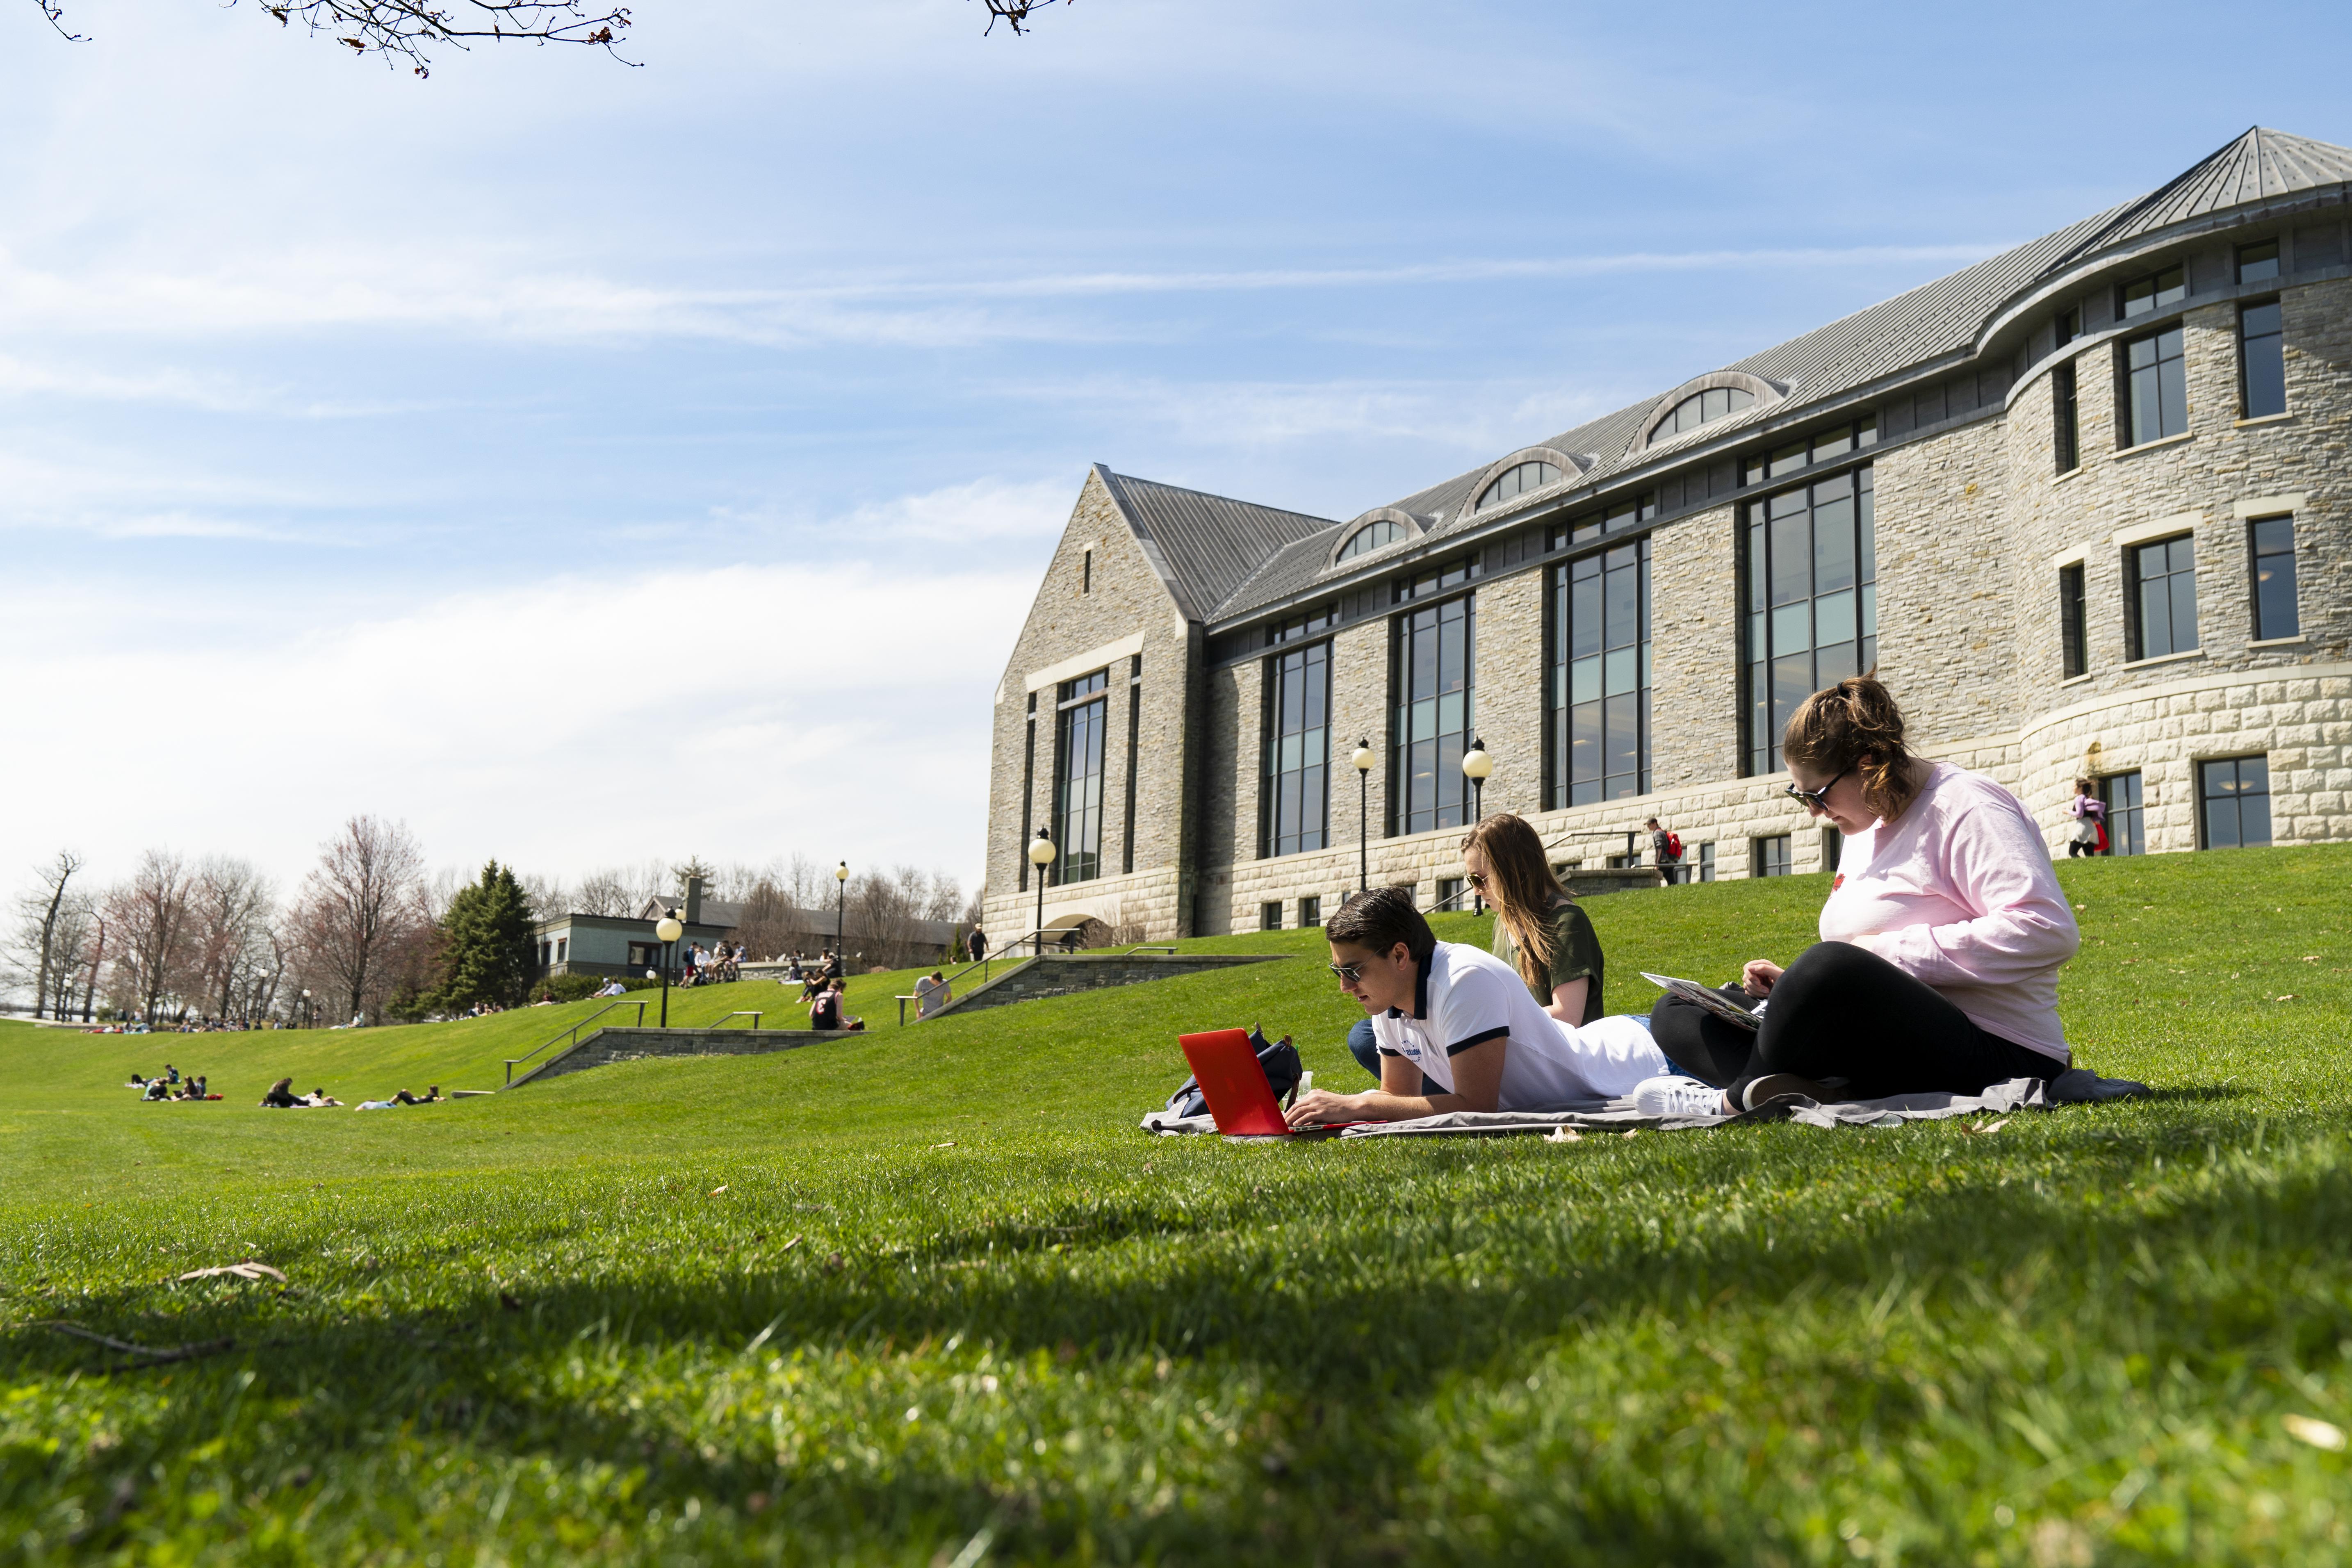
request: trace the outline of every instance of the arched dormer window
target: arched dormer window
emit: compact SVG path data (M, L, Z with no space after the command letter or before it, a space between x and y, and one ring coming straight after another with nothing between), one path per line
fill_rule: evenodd
M1653 438L1684 433L1752 406L1755 401L1753 394L1739 388L1713 388L1681 400L1653 432Z
M1549 461L1534 460L1516 464L1493 480L1479 495L1473 510L1482 510L1554 483L1563 477L1562 469Z
M1359 529L1348 538L1336 553L1335 561L1340 563L1372 552L1408 537L1408 531L1400 523L1383 519L1370 522Z
M1667 395L1653 406L1637 440L1629 447L1630 451L1691 434L1707 425L1741 416L1762 405L1778 402L1787 392L1787 386L1742 371L1721 371L1704 375Z

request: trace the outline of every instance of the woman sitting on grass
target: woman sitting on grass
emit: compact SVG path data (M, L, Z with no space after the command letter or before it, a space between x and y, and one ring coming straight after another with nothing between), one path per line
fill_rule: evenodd
M2057 970L2079 947L2078 930L2040 830L2014 795L1991 778L1911 755L1897 706L1874 677L1862 676L1812 694L1790 721L1781 744L1794 798L1844 834L1838 868L1818 924L1822 940L1785 967L1760 958L1745 964L1742 990L1765 1002L1760 1028L1750 1032L1669 994L1652 1009L1653 1032L1664 1053L1712 1088L1684 1079L1642 1085L1635 1101L1652 1113L1715 1114L1752 1108L1790 1092L1820 1100L1864 1100L1931 1090L1971 1095L2014 1078L2054 1078L2071 1060L2055 1006Z
M1466 877L1496 910L1493 952L1517 970L1538 1005L1570 1030L1602 1017L1602 952L1591 921L1553 873L1539 836L1522 817L1504 812L1486 818L1460 843ZM1376 1079L1382 1076L1370 1018L1354 1025L1347 1039L1351 1055Z
M1528 984L1500 959L1474 946L1437 942L1407 888L1389 888L1360 895L1339 910L1327 928L1332 969L1343 987L1370 1016L1381 1068L1381 1087L1369 1093L1348 1095L1316 1089L1299 1097L1288 1114L1293 1127L1325 1122L1407 1120L1454 1111L1517 1110L1614 1098L1668 1068L1640 1018L1603 1018L1583 1028L1569 1028L1538 1005Z

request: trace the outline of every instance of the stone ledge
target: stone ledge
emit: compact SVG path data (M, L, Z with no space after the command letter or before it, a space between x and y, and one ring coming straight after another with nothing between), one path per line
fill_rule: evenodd
M530 1082L623 1061L659 1057L699 1057L772 1054L819 1043L871 1037L868 1031L645 1028L624 1026L600 1029L535 1067L506 1086L509 1089Z

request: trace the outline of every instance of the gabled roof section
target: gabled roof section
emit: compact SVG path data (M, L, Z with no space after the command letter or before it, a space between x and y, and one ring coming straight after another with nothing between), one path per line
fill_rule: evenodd
M1337 521L1113 473L1098 464L1097 473L1178 595L1188 618L1202 618L1220 606L1241 584L1286 546L1341 526Z
M2254 127L2152 194L2118 210L2107 226L2079 247L2087 251L2123 242L2181 223L2243 205L2352 183L2352 150L2263 127Z

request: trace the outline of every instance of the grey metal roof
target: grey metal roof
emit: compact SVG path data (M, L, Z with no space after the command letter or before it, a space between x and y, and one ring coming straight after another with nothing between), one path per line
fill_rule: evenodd
M1333 521L1117 474L1097 464L1097 472L1126 516L1146 542L1155 545L1178 584L1190 596L1193 614L1211 614L1276 552L1286 545L1338 526Z
M1724 367L1787 387L1784 398L1758 405L1678 439L1638 446L1641 433L1666 391L1535 444L1599 457L1570 489L1584 489L1804 405L1824 404L1912 370L1966 356L1990 319L2018 295L2084 257L2180 224L2252 204L2352 184L2352 150L2257 126L2157 190ZM1182 512L1187 551L1217 565L1197 578L1223 588L1195 595L1201 615L1227 620L1311 590L1320 578L1352 574L1327 568L1339 524L1120 478L1118 486L1162 491L1199 502ZM1471 490L1491 460L1391 504L1422 521L1424 544L1472 528ZM1217 509L1283 520L1288 533L1259 524L1255 545L1223 531Z

